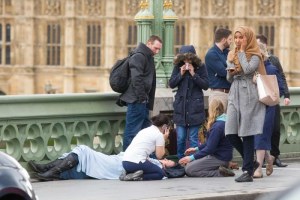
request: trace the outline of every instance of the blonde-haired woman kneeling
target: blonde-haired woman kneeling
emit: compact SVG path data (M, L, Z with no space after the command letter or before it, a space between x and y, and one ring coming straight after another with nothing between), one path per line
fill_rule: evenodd
M183 165L187 164L185 167L186 175L192 177L219 177L234 176L235 174L228 168L229 162L232 160L233 148L232 146L225 136L225 124L226 116L224 113L224 107L221 101L215 99L210 102L209 107L209 114L208 121L206 127L208 131L207 135L207 139L206 143L202 144L195 148L190 148L185 151L186 156L179 160L179 163Z

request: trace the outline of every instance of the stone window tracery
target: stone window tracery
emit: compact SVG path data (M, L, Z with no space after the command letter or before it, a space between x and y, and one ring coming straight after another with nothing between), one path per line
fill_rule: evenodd
M129 24L128 29L127 45L127 50L129 54L136 46L137 44L137 26L133 23L134 24Z
M258 14L261 15L274 15L275 13L275 0L257 0L258 10Z
M11 64L11 25L8 23L3 23L1 24L0 25L0 64L8 65Z
M175 38L174 45L174 54L176 55L179 51L180 47L185 44L186 36L186 27L184 23L182 21L180 24L180 22L176 24L175 29L175 35L174 40Z
M212 11L213 15L220 16L225 16L229 15L229 5L228 1L222 0L213 0L212 5Z
M101 6L102 1L98 0L86 0L85 5L86 3L86 11L88 15L100 15L103 13L101 12L102 4Z
M264 24L260 24L258 27L258 34L262 34L268 38L268 49L271 54L274 54L275 42L275 27L273 23L268 24L268 23Z
M50 15L60 15L61 13L61 4L60 0L46 0L45 9L45 14Z
M101 25L96 23L91 23L87 25L87 37L86 46L86 58L87 66L100 66L101 60Z
M52 23L47 25L47 62L46 60L47 65L60 65L61 53L61 28L60 24Z

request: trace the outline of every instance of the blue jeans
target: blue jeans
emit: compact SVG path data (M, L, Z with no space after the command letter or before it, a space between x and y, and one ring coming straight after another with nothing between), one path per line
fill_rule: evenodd
M186 149L186 145L187 141L186 141L188 133L189 135L189 147L198 147L199 143L199 139L198 134L199 126L197 125L195 126L176 126L177 136L177 155L179 159L183 157L184 157L184 153Z
M60 175L60 179L66 180L71 179L89 179L92 178L88 176L83 172L77 172L76 167L77 169L77 164L76 166L68 170L61 173Z
M164 176L164 172L161 168L147 160L144 163L140 162L139 163L135 163L127 161L124 161L122 162L123 166L127 173L131 173L135 172L139 170L143 170L143 180L161 180Z
M123 137L123 151L125 151L130 144L133 139L139 131L150 126L152 124L149 118L149 110L146 103L128 103L127 106L126 120L126 124L125 131Z

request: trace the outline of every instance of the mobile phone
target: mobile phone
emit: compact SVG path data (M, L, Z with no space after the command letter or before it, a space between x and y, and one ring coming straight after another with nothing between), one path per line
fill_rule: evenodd
M228 71L233 72L235 69L236 68L229 68Z
M189 63L185 63L185 70L189 70Z

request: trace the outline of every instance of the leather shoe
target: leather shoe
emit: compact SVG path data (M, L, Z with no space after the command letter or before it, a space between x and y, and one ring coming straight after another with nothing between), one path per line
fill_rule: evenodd
M287 167L288 165L281 162L282 161L278 158L276 158L273 163L275 165L278 167Z
M241 176L235 179L236 182L253 182L253 180L252 176L249 175L247 171L245 171Z
M236 176L235 175L235 173L230 169L226 167L222 166L220 166L219 169L218 168L220 174L224 177Z

